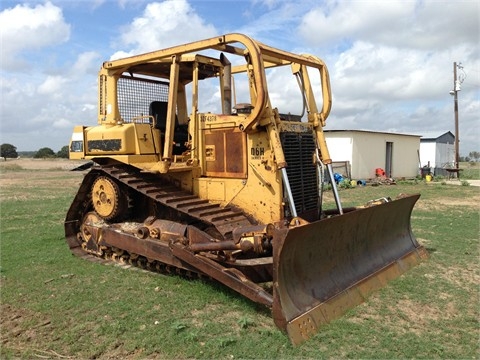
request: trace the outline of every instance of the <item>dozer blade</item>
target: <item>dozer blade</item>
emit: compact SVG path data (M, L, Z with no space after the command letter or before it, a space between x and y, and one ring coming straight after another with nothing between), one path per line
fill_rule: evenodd
M274 247L274 293L273 314L277 326L286 330L293 344L298 344L315 334L320 326L340 316L349 309L361 303L371 292L384 286L389 281L397 277L427 257L426 250L418 244L411 230L410 221L411 212L420 195L413 195L379 205L355 210L350 212L286 230L280 236Z

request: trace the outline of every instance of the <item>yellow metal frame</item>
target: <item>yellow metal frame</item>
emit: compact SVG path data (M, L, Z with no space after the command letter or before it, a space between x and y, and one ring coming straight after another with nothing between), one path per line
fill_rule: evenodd
M71 158L104 158L103 162L113 160L129 164L146 171L161 173L180 180L183 187L203 198L212 199L212 190L220 188L219 182L225 187L225 196L218 196L220 202L226 204L230 203L247 208L257 208L252 215L260 221L278 221L283 215L283 202L282 177L279 171L287 166L280 139L281 120L277 109L272 107L268 94L266 69L282 66L290 66L292 74L302 80L304 101L308 110L308 122L295 125L315 132L320 158L325 165L331 162L322 129L330 112L332 103L328 70L323 60L311 55L298 55L268 46L242 34L233 33L121 59L104 62L99 72L98 126L83 128L84 152L71 152ZM126 74L133 78L138 77L155 78L169 83L167 116L164 133L147 123L125 123L121 117L117 96L117 81ZM212 160L208 153L214 151L206 146L205 136L222 128L234 128L245 134L242 151L245 155L239 160L244 162L244 173L240 174L206 170ZM218 78L223 114L199 113L199 83L205 78ZM230 114L232 91L228 76L245 73L249 81L251 111L234 115ZM172 155L176 118L182 124L188 123L189 151L181 156ZM322 107L318 110L307 69L318 69L321 86ZM112 141L119 138L122 145L118 150L89 152L88 141ZM245 60L243 65L231 64L224 54L232 54ZM221 53L220 58L214 58L198 53L205 50L215 50ZM187 83L191 88L191 109L187 109L186 88ZM258 148L262 148L262 154L257 156L248 152ZM197 180L199 176L209 177L212 181ZM258 194L269 200L259 202ZM206 184L211 184L210 191ZM222 178L216 182L215 177Z

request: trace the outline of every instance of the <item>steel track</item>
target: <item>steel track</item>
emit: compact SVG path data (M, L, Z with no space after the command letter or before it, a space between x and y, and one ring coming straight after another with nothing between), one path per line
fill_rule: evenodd
M143 173L131 166L120 164L96 166L86 175L70 208L65 223L67 241L73 254L86 260L106 264L113 264L129 266L165 274L177 274L189 278L210 278L209 276L197 271L178 267L158 261L149 262L146 258L125 251L119 256L112 248L106 248L100 253L88 251L82 238L80 230L84 215L91 209L91 187L96 178L100 176L107 176L115 180L131 191L137 192L148 198L156 204L169 209L180 218L189 223L201 224L205 227L214 227L224 240L231 239L233 229L240 226L247 226L253 224L242 212L230 207L222 207L218 204L200 198L170 183L166 183L159 177L149 173Z

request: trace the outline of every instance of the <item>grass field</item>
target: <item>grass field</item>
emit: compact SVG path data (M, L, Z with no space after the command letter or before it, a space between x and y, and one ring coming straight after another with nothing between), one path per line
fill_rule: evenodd
M1 345L0 358L95 358L99 359L182 358L232 359L239 358L426 358L472 359L480 357L479 296L480 273L479 252L479 232L480 188L471 186L452 186L439 183L407 182L398 185L358 187L339 191L345 205L357 205L381 196L395 196L401 193L422 193L412 216L412 228L418 239L428 250L430 258L369 298L367 302L350 311L343 317L325 326L314 338L298 347L291 347L287 336L276 328L268 310L258 306L215 283L92 263L72 256L64 240L63 219L82 178L82 173L66 171L68 162L34 169L26 169L20 165L2 165L0 174L1 230L0 284L1 288Z
M480 163L478 162L464 162L459 164L459 166L462 170L461 174L461 178L466 180L471 179L480 179Z

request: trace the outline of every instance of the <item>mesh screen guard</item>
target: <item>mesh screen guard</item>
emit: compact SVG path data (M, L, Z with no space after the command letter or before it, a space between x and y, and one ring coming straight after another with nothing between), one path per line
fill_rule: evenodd
M169 84L166 82L153 80L142 78L124 77L119 78L117 86L117 97L120 114L123 121L128 123L133 121L134 118L149 115L149 107L152 101L168 102L168 98Z

